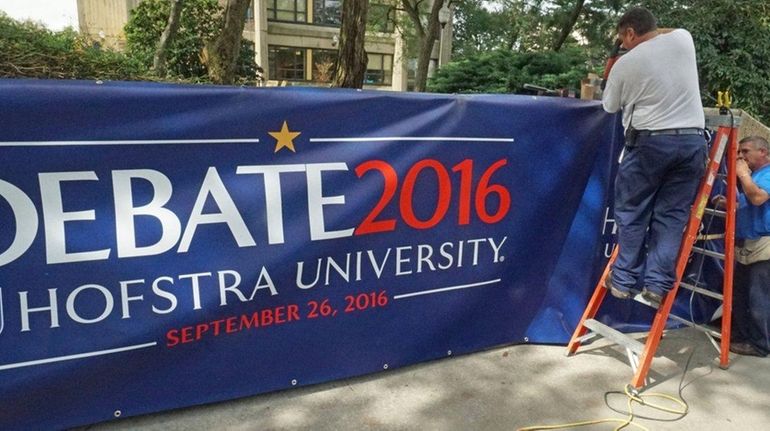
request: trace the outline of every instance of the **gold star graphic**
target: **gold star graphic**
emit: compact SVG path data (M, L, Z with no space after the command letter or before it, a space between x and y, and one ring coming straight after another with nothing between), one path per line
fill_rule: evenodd
M293 152L297 152L294 147L293 140L302 133L300 132L291 132L288 127L287 122L288 121L284 121L280 132L267 132L278 141L275 148L274 153L276 153L281 149L285 147Z

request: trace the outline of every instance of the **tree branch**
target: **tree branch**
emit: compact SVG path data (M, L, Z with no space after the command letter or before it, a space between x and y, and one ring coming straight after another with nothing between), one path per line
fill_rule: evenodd
M162 77L166 75L166 60L169 46L176 35L180 22L180 18L183 4L183 0L170 0L171 3L169 17L165 28L161 36L156 49L153 60L153 69L158 75Z
M416 2L414 5L408 0L402 0L402 3L407 14L410 18L414 24L418 34L419 39L425 38L425 29L423 28L418 9L420 1Z
M562 28L559 36L555 42L553 46L553 51L559 51L564 43L568 37L583 10L585 0L578 0L568 20Z

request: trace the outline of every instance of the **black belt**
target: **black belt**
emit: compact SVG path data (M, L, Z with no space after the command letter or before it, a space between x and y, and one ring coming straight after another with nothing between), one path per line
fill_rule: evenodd
M638 136L647 136L670 135L703 135L704 131L700 128L678 128L674 129L650 130L638 130Z

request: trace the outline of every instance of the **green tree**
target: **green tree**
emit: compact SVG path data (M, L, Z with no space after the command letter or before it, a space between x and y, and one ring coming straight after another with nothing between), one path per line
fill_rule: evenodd
M524 27L523 22L527 18L522 9L523 3L516 1L496 2L493 9L489 3L482 0L460 0L454 3L453 40L453 56L458 57L472 56L480 52L501 49L514 50L517 46L521 29Z
M167 67L169 73L182 78L205 78L208 71L201 60L201 54L205 41L214 38L219 29L221 9L216 0L186 0L182 7L177 34L168 46ZM149 67L153 64L154 54L168 21L172 6L168 0L143 0L131 11L129 19L124 29L127 41L128 53Z
M552 49L558 52L567 40L573 30L576 23L584 11L586 4L586 0L576 0L573 2L559 2L562 3L569 3L567 4L562 4L560 10L564 11L559 27L558 32L552 45Z
M166 76L166 61L168 53L168 48L175 37L179 27L182 8L183 4L183 0L170 0L171 5L168 20L165 28L161 36L155 51L154 55L152 68L159 76Z
M417 48L417 65L415 75L415 91L425 91L430 60L432 52L440 30L439 15L439 11L447 0L432 0L431 5L426 5L423 0L401 0L401 6L410 19L411 23L411 27L414 31Z
M628 0L554 0L542 2L543 18L550 42L549 47L557 52L565 44L573 44L578 43L586 48L597 45L604 46L608 44L608 39L615 39L614 27L620 15L624 10L635 2Z
M457 29L458 41L456 48L461 57L492 49L505 49L522 52L574 48L581 50L588 70L599 72L603 67L607 51L616 37L615 27L619 18L629 7L638 3L650 9L658 18L660 27L686 28L693 34L697 52L700 82L704 105L714 105L713 96L720 90L730 89L734 97L734 106L746 110L766 122L770 121L770 104L765 103L766 94L770 93L770 4L764 0L700 0L696 2L685 0L643 0L639 2L626 0L499 0L489 2L461 0L456 4L458 18ZM504 15L509 17L507 28L502 24ZM725 17L738 24L727 26ZM463 77L457 76L455 80L461 82ZM440 81L438 76L432 88ZM476 79L468 75L467 80Z
M566 47L558 52L549 51L515 52L500 50L479 53L446 65L440 69L429 83L429 90L434 92L449 93L520 93L524 91L524 84L532 84L554 89L563 88L578 89L581 79L585 77L587 70L584 54L581 50L571 47Z
M342 10L337 65L335 72L334 85L338 87L353 88L362 88L366 72L368 59L364 46L369 2L368 0L346 0L343 4Z
M630 0L556 0L552 1L538 0L457 0L455 4L454 39L454 56L459 57L496 49L504 49L523 52L530 51L559 50L566 46L578 46L585 51L588 60L603 59L614 40L614 26L620 14L627 5Z
M528 83L553 88L579 88L579 81L589 72L600 72L605 62L607 53L615 38L614 26L629 0L498 0L492 1L460 0L455 4L456 10L454 54L457 61L472 60L458 67L453 63L444 67L428 86L432 91L453 92L474 91L464 83L473 82L490 91L522 92L521 84ZM528 73L517 68L532 69L533 64L539 64L540 75ZM478 61L482 63L478 69L484 71L480 73L472 65ZM563 55L552 55L554 51L565 51ZM503 57L506 51L511 57L509 62ZM491 56L481 54L496 51ZM493 71L494 67L501 67L501 71ZM538 53L521 56L525 53Z
M122 53L99 48L70 29L60 32L52 32L32 22L17 22L0 11L0 77L11 78L93 79L110 79L121 80L144 79L148 73L145 65Z
M251 0L226 0L219 30L214 38L206 44L206 48L208 64L208 74L211 81L217 84L233 84L236 78L240 53L243 42L242 35L245 23L247 10L251 4Z
M241 44L235 55L236 61L233 67L228 66L230 57L224 62L219 62L212 55L219 48L203 50L207 43L212 43L223 34L227 23L225 10L219 5L217 0L184 0L180 14L177 33L167 46L167 72L172 78L206 82L210 81L217 82L209 77L211 67L228 67L228 73L234 71L236 80L242 83L254 82L256 76L253 42L242 39L243 23L245 19L245 8L240 24L237 41ZM148 68L152 66L155 53L163 33L167 26L171 11L171 2L167 0L143 0L132 11L124 30L127 40L128 53ZM238 25L238 15L231 19L231 27L226 33L232 36L237 30L232 27ZM230 46L225 43L222 50ZM221 59L225 57L215 57Z
M743 109L758 117L766 123L770 122L770 104L766 102L770 89L770 4L763 0L700 0L696 2L673 0L646 0L641 3L656 15L661 27L685 28L693 35L698 61L700 83L704 105L713 105L713 96L720 90L730 89L734 98L734 107ZM730 17L729 24L725 17Z

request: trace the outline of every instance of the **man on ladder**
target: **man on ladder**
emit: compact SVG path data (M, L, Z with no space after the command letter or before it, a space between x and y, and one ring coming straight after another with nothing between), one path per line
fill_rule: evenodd
M704 113L701 103L694 44L690 33L681 29L663 34L658 32L655 18L646 8L629 9L621 18L617 27L619 41L627 52L615 62L608 77L603 97L603 108L612 114L622 108L626 139L626 145L615 183L615 218L618 228L617 238L619 253L605 282L614 297L626 299L640 280L643 284L642 297L657 307L674 285L677 256L691 205L704 172L707 158L707 149L704 138Z

